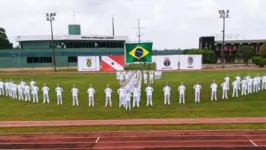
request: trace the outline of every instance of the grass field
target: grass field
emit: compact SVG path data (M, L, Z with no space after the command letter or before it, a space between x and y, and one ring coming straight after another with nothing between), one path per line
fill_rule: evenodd
M231 77L235 77L238 73L244 76L249 72L247 71L214 71L212 72L185 72L163 73L163 79L159 80L155 80L153 87L154 89L153 99L154 107L145 107L146 100L144 90L142 92L141 107L133 109L132 111L127 111L122 108L118 108L118 95L116 92L119 86L114 74L92 74L58 75L0 75L1 80L10 79L17 81L22 78L28 82L29 82L30 78L34 78L40 89L43 83L47 83L50 88L50 94L51 104L34 104L30 102L19 101L3 96L0 97L0 121L9 120L62 120L69 119L73 120L86 119L119 119L142 118L180 118L184 117L188 118L207 117L239 117L266 116L266 103L265 99L266 91L262 91L243 97L235 98L231 98L231 91L229 94L230 100L221 100L221 89L220 85L224 77L227 72ZM107 83L110 84L114 92L112 96L113 102L113 107L104 108L105 96L103 91ZM165 82L168 82L172 88L171 99L171 106L167 106L163 105L163 94L162 89L164 86ZM182 80L187 88L186 95L186 104L182 105L178 104L178 98L177 87ZM76 84L80 91L79 95L80 105L79 107L72 107L71 95L70 91L72 84ZM96 105L94 108L88 106L87 94L86 92L89 84L93 84L96 91L95 101ZM219 83L218 96L218 102L210 102L210 85L214 79ZM201 103L194 103L194 95L193 86L198 79L203 87L201 94ZM64 89L63 96L63 105L59 106L56 105L56 97L54 89L58 82ZM262 71L248 71L252 74L263 73ZM39 98L42 102L42 93L39 91Z

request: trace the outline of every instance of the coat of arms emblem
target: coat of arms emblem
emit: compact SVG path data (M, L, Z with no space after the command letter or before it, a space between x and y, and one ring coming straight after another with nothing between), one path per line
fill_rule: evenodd
M90 67L91 67L92 63L91 58L88 58L86 62L87 66Z
M164 60L163 64L164 64L165 67L169 67L171 64L170 58L169 57L165 57Z

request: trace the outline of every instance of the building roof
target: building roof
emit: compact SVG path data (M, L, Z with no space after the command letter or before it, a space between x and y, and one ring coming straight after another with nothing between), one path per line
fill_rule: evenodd
M266 39L259 39L255 40L225 40L225 43L235 44L238 43L262 43L266 42ZM223 41L221 40L217 41L215 41L215 44L222 44Z
M97 41L101 40L110 41L127 41L130 39L126 36L108 36L90 35L55 35L54 38L55 41L65 41L69 40L86 41ZM41 35L37 36L20 36L16 37L16 41L18 42L29 41L51 41L51 39L52 39L50 35Z

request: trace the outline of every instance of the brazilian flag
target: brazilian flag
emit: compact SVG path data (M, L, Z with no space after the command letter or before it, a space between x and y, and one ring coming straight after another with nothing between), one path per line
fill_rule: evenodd
M126 43L125 53L126 61L127 65L128 63L139 62L146 62L151 63L152 61L152 47L153 43L149 42L150 43Z

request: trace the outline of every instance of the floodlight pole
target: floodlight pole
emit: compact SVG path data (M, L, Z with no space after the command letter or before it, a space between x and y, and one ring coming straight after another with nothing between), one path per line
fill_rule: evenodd
M223 30L222 31L223 35L222 48L221 52L222 56L222 68L224 68L224 58L225 60L224 55L225 39L225 19L228 18L229 18L229 10L224 11L226 10L219 10L220 18L224 19L223 20Z
M51 43L53 55L53 71L56 72L56 61L54 43L53 27L53 26L52 22L56 20L55 19L54 16L55 18L55 13L50 13L48 14L47 15L47 21L50 21L51 35L51 41L52 39Z

